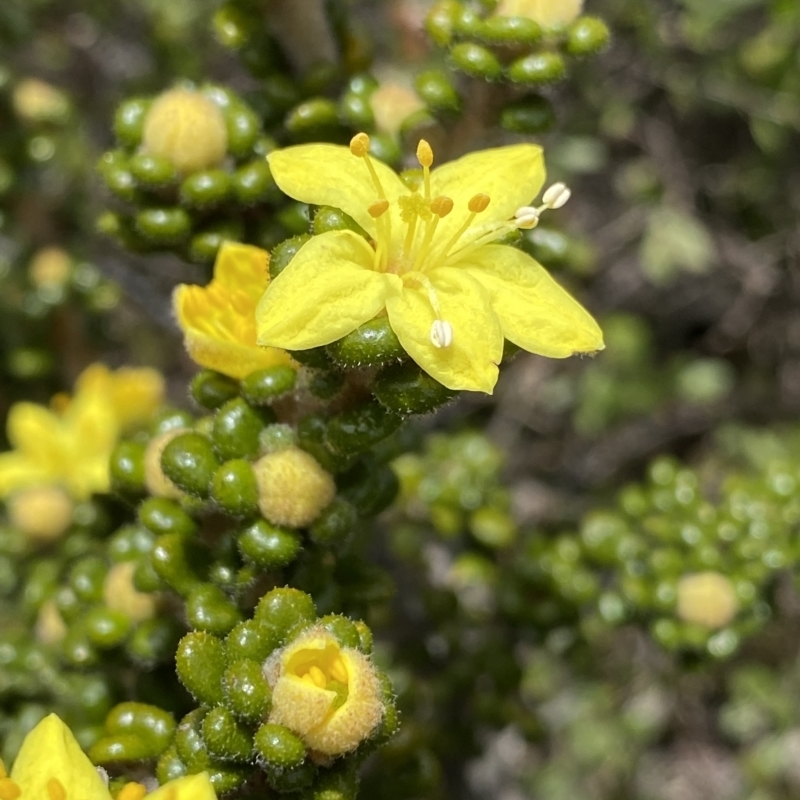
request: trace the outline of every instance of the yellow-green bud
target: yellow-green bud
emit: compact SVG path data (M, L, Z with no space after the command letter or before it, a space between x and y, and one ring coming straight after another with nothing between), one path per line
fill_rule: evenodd
M11 496L7 502L7 510L10 523L32 540L40 542L51 542L62 536L71 523L74 503L64 490L56 486L45 486L26 489Z
M739 604L732 582L725 576L716 572L709 571L686 576L680 579L677 589L677 614L683 621L697 624L710 629L718 629L730 623L738 612Z
M146 448L144 458L145 484L150 494L159 497L178 499L184 495L181 491L164 473L161 464L161 456L167 445L176 437L186 432L186 428L176 428L165 431L151 439Z
M67 627L53 599L46 601L40 608L35 627L35 637L37 642L47 646L56 645L63 641L68 631Z
M164 93L155 100L146 115L143 130L143 147L145 152L166 159L181 173L190 173L218 165L225 157L227 149L227 131L224 118L218 106L199 92L182 89L175 89Z
M309 454L295 447L291 447L284 450L267 454L254 463L254 467L258 488L258 505L263 516L273 524L294 527L303 527L313 522L324 508L333 500L336 490L332 476Z
M324 756L335 756L352 751L373 733L380 722L384 711L380 682L374 665L364 654L352 648L342 646L332 634L323 628L316 626L305 631L283 648L272 655L264 665L264 673L272 689L272 708L268 722L285 726L298 735L310 750Z
M141 622L154 616L156 608L155 598L151 595L137 591L134 586L133 577L137 566L136 562L131 561L116 564L110 568L106 576L103 587L103 596L105 604L109 609L121 612L134 622Z

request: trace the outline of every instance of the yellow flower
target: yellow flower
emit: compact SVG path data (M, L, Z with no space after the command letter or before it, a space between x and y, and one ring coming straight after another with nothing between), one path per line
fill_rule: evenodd
M83 372L76 383L77 391L71 399L58 394L54 399L55 411L29 402L16 403L10 410L7 422L8 438L14 450L0 454L0 499L16 491L34 487L63 486L74 499L84 500L94 493L108 492L109 486L109 457L122 429L146 420L161 401L163 382L158 373L148 369L122 369L112 373L104 365L95 364Z
M269 253L256 247L226 241L219 250L214 269L214 278L207 287L180 285L175 291L173 301L178 322L184 333L186 347L193 360L200 365L239 379L258 369L292 362L287 354L273 348L261 348L256 344L255 310L259 300L269 284Z
M471 154L431 171L433 153L424 139L416 152L423 168L422 192L411 192L392 169L368 157L369 137L359 133L348 148L331 145L296 146L273 152L268 157L273 176L281 190L299 201L341 208L371 236L371 242L350 231L333 231L313 237L269 286L256 311L259 344L299 350L330 344L384 311L405 350L423 370L450 389L493 392L505 337L527 351L556 358L603 349L602 333L593 318L530 257L516 248L492 243L517 229L534 227L542 210L562 206L569 193L560 183L549 189L539 209L527 206L542 187L545 175L541 148L526 143Z
M97 770L82 750L70 730L54 713L45 718L26 736L9 777L0 761L0 800L112 800L110 792ZM171 781L147 796L149 800L216 800L216 796L206 772ZM146 794L145 788L139 783L128 783L120 793L117 800L141 800Z
M113 372L99 362L88 367L76 380L76 393L97 393L103 395L110 404L123 431L146 422L162 404L164 395L164 379L158 371L150 368L140 368L122 367Z
M323 628L309 628L268 660L264 669L273 692L269 722L286 726L301 737L310 749L326 756L336 756L353 750L375 730L384 713L380 687L375 668L366 656L354 649L341 646L334 636Z
M494 13L499 16L520 16L532 19L544 27L550 27L569 24L577 18L582 11L584 0L501 0Z

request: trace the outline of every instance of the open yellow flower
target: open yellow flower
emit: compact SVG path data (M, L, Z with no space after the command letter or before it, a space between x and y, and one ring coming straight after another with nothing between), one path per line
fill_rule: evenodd
M0 499L20 490L45 486L63 486L74 499L84 500L94 493L108 492L109 486L109 457L121 431L146 419L161 402L163 387L161 376L153 370L124 368L113 373L99 363L86 369L76 382L76 394L72 397L56 395L53 410L28 402L17 403L10 410L7 422L7 435L14 450L0 454Z
M186 347L192 359L198 364L240 380L256 370L290 362L289 356L281 350L259 347L256 342L255 309L269 282L269 253L256 247L226 241L219 250L214 269L214 278L207 287L180 285L175 291L173 301L176 316L184 335Z
M9 776L0 761L0 800L112 800L109 789L66 725L54 713L46 717L26 736ZM149 800L216 800L216 795L206 772L171 781L147 796ZM145 786L137 783L128 783L120 792L117 800L141 800L146 794Z
M593 318L529 256L516 248L493 243L519 228L534 227L542 210L562 205L569 192L561 185L550 187L540 208L527 206L543 186L545 174L541 148L526 143L474 153L432 170L433 153L424 139L416 152L424 170L421 191L411 192L393 170L369 157L369 137L359 133L348 148L331 145L301 145L273 152L268 157L273 176L283 192L302 202L337 207L353 217L371 238L371 242L350 231L333 231L313 237L269 286L256 310L258 340L261 345L301 350L332 343L384 311L404 349L421 368L449 389L493 392L505 337L527 351L556 358L603 349L602 333Z

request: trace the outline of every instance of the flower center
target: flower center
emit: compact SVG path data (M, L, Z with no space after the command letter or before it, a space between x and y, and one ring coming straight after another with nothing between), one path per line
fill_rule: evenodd
M327 647L323 649L302 649L293 654L286 666L286 671L310 686L329 691L333 691L337 696L333 705L336 709L347 699L349 684L349 674L345 663L337 647Z
M475 224L476 218L487 209L491 201L490 195L480 193L473 196L466 205L468 213L463 223L443 245L435 240L439 222L454 210L454 201L445 195L431 197L431 168L434 158L430 144L423 139L419 142L416 154L423 171L422 194L417 190L398 198L399 216L406 227L401 252L392 249L392 215L387 213L392 206L369 154L370 137L364 132L355 135L350 142L350 152L364 162L378 197L368 208L368 213L376 222L374 269L379 272L389 272L399 275L405 282L424 286L436 317L430 331L430 342L437 348L448 348L453 342L453 326L443 319L435 288L424 273L434 266L452 266L475 250L493 242L514 231L535 228L543 211L562 207L570 198L570 190L562 183L556 183L545 192L540 207L526 206L519 208L513 218L485 225L469 241L461 241Z

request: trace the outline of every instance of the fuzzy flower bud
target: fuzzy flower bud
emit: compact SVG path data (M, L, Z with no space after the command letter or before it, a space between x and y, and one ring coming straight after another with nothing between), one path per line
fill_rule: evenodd
M175 437L186 432L185 428L177 428L164 432L150 440L145 451L144 460L145 484L150 494L156 496L177 499L182 496L181 490L164 474L161 464L161 457L165 448Z
M526 17L533 20L546 28L556 26L567 25L576 19L582 11L584 0L501 0L494 13L498 16L519 17Z
M7 510L10 523L32 540L43 542L51 542L61 537L71 523L73 508L72 501L63 489L56 486L46 486L27 489L14 494L7 502Z
M679 581L677 589L677 614L683 621L697 624L710 629L717 629L725 626L736 616L739 606L733 585L729 579L720 573L709 571L686 576Z
M54 247L48 247L37 251L28 266L28 273L33 284L39 288L64 285L69 278L72 262L68 254L60 248Z
M165 158L180 172L189 173L215 166L224 159L227 149L227 131L224 118L218 106L199 92L181 89L176 89L164 93L155 100L147 113L143 130L143 147L147 153Z
M258 487L258 505L264 517L273 524L294 527L303 527L314 521L320 513L334 498L336 489L332 476L322 468L311 455L295 447L291 447L283 450L265 455L254 464Z
M287 727L302 738L308 749L325 756L335 756L352 751L371 735L381 720L384 710L379 681L375 667L365 655L354 649L341 646L336 638L323 628L314 627L305 631L283 648L272 655L264 666L264 673L272 689L272 708L269 721Z
M152 595L140 592L134 588L133 577L136 567L135 561L116 564L110 568L106 576L103 587L103 598L106 606L113 610L122 612L133 622L141 622L154 616L156 607L155 600Z

